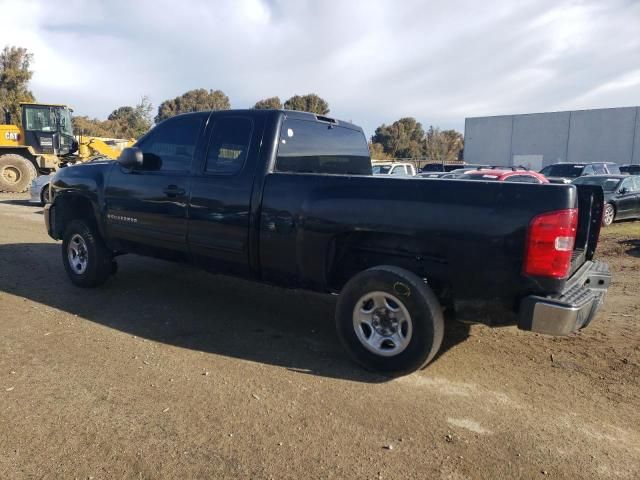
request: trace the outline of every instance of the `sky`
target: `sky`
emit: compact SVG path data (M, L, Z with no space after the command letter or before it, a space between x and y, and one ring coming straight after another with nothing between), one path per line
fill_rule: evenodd
M232 108L251 108L257 100L278 95L283 101L295 94L317 93L329 102L332 116L361 125L369 137L376 127L410 115L427 127L431 125L464 131L464 117L640 105L640 0L574 1L550 0L451 0L447 1L383 0L1 0L0 48L6 44L26 47L34 54L32 90L38 101L70 104L77 114L103 119L118 106L135 104L146 94L156 108L161 102L195 88L220 89L230 97Z

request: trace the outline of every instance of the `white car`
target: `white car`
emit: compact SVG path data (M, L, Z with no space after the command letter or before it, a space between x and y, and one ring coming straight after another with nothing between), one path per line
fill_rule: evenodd
M43 206L50 201L50 194L49 185L52 175L41 175L32 181L30 189L31 197L29 201L32 203L36 203Z
M416 170L414 165L410 163L382 162L372 162L372 169L373 175L384 175L407 176L416 176Z

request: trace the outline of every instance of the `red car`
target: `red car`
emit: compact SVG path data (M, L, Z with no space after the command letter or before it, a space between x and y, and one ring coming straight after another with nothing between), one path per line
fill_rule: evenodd
M473 180L500 181L526 183L545 184L550 183L545 176L539 173L522 168L511 168L505 167L503 168L481 168L474 170L470 170L459 176L458 179Z

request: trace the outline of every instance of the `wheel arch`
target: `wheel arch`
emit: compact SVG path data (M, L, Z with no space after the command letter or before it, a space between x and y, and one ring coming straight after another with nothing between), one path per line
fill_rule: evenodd
M40 192L40 199L43 204L45 203L45 190L50 188L50 181L49 181L41 187Z
M55 229L53 233L56 239L60 239L63 237L65 230L71 221L79 219L88 221L92 226L96 227L101 236L104 238L103 224L99 220L99 213L97 208L90 198L84 195L75 193L73 194L63 192L55 196L54 209L55 220L54 225Z

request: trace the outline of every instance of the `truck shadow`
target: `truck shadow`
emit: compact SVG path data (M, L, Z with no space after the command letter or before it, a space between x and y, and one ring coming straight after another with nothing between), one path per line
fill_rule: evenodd
M29 199L9 199L7 200L0 200L0 204L14 205L30 207L38 207L42 208L41 206L35 203L30 202Z
M44 214L43 206L39 204L31 202L26 199L11 199L9 200L0 200L0 204L11 205L26 207L30 207L31 213L38 214Z
M176 346L283 367L300 373L372 383L386 382L389 378L367 372L350 361L338 341L333 320L335 297L282 289L222 276L212 275L187 266L133 256L126 256L118 258L119 272L99 289L78 289L68 281L60 259L60 245L48 242L0 245L0 291L25 298L132 335ZM447 330L439 358L448 350L468 337L468 326L455 324Z

